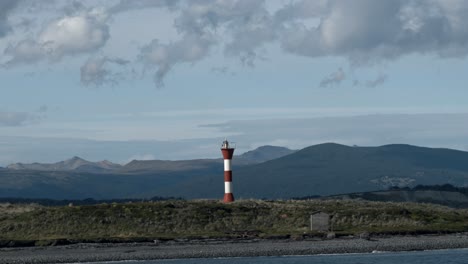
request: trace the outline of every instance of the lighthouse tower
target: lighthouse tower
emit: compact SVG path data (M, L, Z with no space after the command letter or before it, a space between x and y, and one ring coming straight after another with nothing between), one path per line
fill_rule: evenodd
M226 140L224 140L222 145L221 150L224 160L224 172L225 192L223 201L226 203L229 203L234 201L234 197L232 191L232 178L231 161L233 157L234 149L236 149L228 144L230 143Z

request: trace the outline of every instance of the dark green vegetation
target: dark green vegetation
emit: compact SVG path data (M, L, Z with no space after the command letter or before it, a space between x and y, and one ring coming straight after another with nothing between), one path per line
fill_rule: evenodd
M328 143L308 147L288 155L262 162L267 158L274 158L261 153L247 153L233 159L234 195L238 198L265 198L270 199L299 197L315 195L327 195L384 190L394 186L403 187L420 185L451 184L457 186L468 186L468 152L445 149L424 148L406 145L390 145L378 147L352 147ZM0 170L0 197L19 197L65 199L82 199L91 197L97 199L151 197L155 196L193 198L218 198L223 196L223 167L221 158L215 160L167 161L135 161L115 172L103 174L63 171ZM285 154L283 150L279 151L271 148L265 151Z
M457 192L444 191L424 190L417 190L413 191L403 190L392 190L388 191L383 191L359 193L344 195L333 196L325 199L361 199L371 201L382 201L405 202L428 203L438 204L447 206L455 208L468 208L468 196Z
M457 208L468 208L468 187L456 187L449 184L442 185L433 185L429 186L423 185L419 185L412 188L407 187L401 188L397 187L393 187L388 190L370 192L352 193L319 197L321 196L310 196L294 198L292 199L299 200L317 199L328 200L351 200L355 199L371 201L403 202L424 203L432 203Z
M365 232L381 234L412 234L468 231L468 211L464 210L424 204L344 201L269 201L247 200L238 201L232 204L224 204L217 201L204 200L196 201L177 201L115 204L105 204L89 206L53 207L6 205L0 205L0 239L5 245L11 240L28 240L36 244L46 244L54 240L66 241L70 243L81 241L150 241L157 239L228 237L290 237L298 239L309 235L320 235L309 231L309 218L311 212L319 210L333 215L332 222L333 230L339 235L353 235Z
M76 206L83 205L92 205L108 203L118 203L141 202L150 202L168 200L180 200L180 198L168 197L156 197L158 196L147 199L115 199L101 200L97 200L90 198L79 200L60 200L33 198L0 198L0 204L36 204L46 206L55 206L76 205Z

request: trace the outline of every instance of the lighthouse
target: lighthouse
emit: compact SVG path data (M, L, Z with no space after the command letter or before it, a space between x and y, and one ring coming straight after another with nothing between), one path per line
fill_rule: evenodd
M224 174L225 192L223 201L226 203L229 203L234 201L234 197L232 191L232 179L231 160L232 160L235 147L230 146L228 141L224 139L222 146L221 145L221 150L224 160Z

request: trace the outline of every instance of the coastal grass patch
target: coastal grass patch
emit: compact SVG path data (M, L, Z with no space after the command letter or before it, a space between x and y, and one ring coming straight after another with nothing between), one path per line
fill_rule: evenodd
M264 238L285 237L299 238L305 236L321 235L310 231L310 213L320 210L331 215L330 228L339 235L359 234L364 232L386 234L456 232L468 232L468 210L454 209L442 206L427 204L333 200L306 200L302 201L290 200L241 200L228 204L213 200L170 200L168 201L120 203L111 203L92 205L50 207L32 205L23 205L27 210L18 205L7 213L0 212L0 240L32 240L41 245L49 245L59 240L76 241L146 241L172 239L218 238L223 237L233 238L254 237Z

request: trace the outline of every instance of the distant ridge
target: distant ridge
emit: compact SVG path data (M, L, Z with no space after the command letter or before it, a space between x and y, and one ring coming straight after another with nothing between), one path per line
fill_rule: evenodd
M236 162L255 163L259 163L278 158L294 153L297 150L288 149L290 148L274 146L267 145L259 147L254 150L248 151L238 156L234 157L235 161Z
M177 161L163 160L133 160L120 168L117 172L124 173L147 173L170 172L178 172L194 170L206 169L214 166L218 166L222 161L221 159L199 159L197 160L181 160Z
M221 157L216 159L205 159L183 160L133 160L115 172L130 173L146 173L169 172L178 172L194 170L211 169L216 170L223 161ZM235 163L237 166L241 166L249 164L256 164L288 155L295 151L284 147L268 146L262 146L234 157Z
M178 172L196 170L215 170L220 167L220 165L223 161L221 157L216 159L204 159L182 160L177 160L173 161L167 160L133 160L115 172L130 173L145 173L168 172ZM270 146L262 146L234 157L235 162L235 166L241 166L243 165L260 163L269 160L285 156L295 151L284 147Z
M65 171L88 172L99 173L112 171L120 168L122 166L105 160L97 162L91 162L83 159L79 157L75 156L73 158L55 163L31 163L33 164L17 163L11 164L7 166L7 169L16 170L25 170L48 171Z
M178 172L195 170L210 169L218 166L222 162L222 158L212 159L174 160L133 160L123 166L106 160L95 162L91 162L76 156L67 160L54 163L33 163L29 164L23 163L16 163L8 165L6 169L16 170L51 171L70 171L79 172L102 173L122 173L126 174L131 173L148 173L171 172ZM236 161L236 166L259 163L284 156L294 152L295 151L284 147L270 146L262 146L235 157Z

